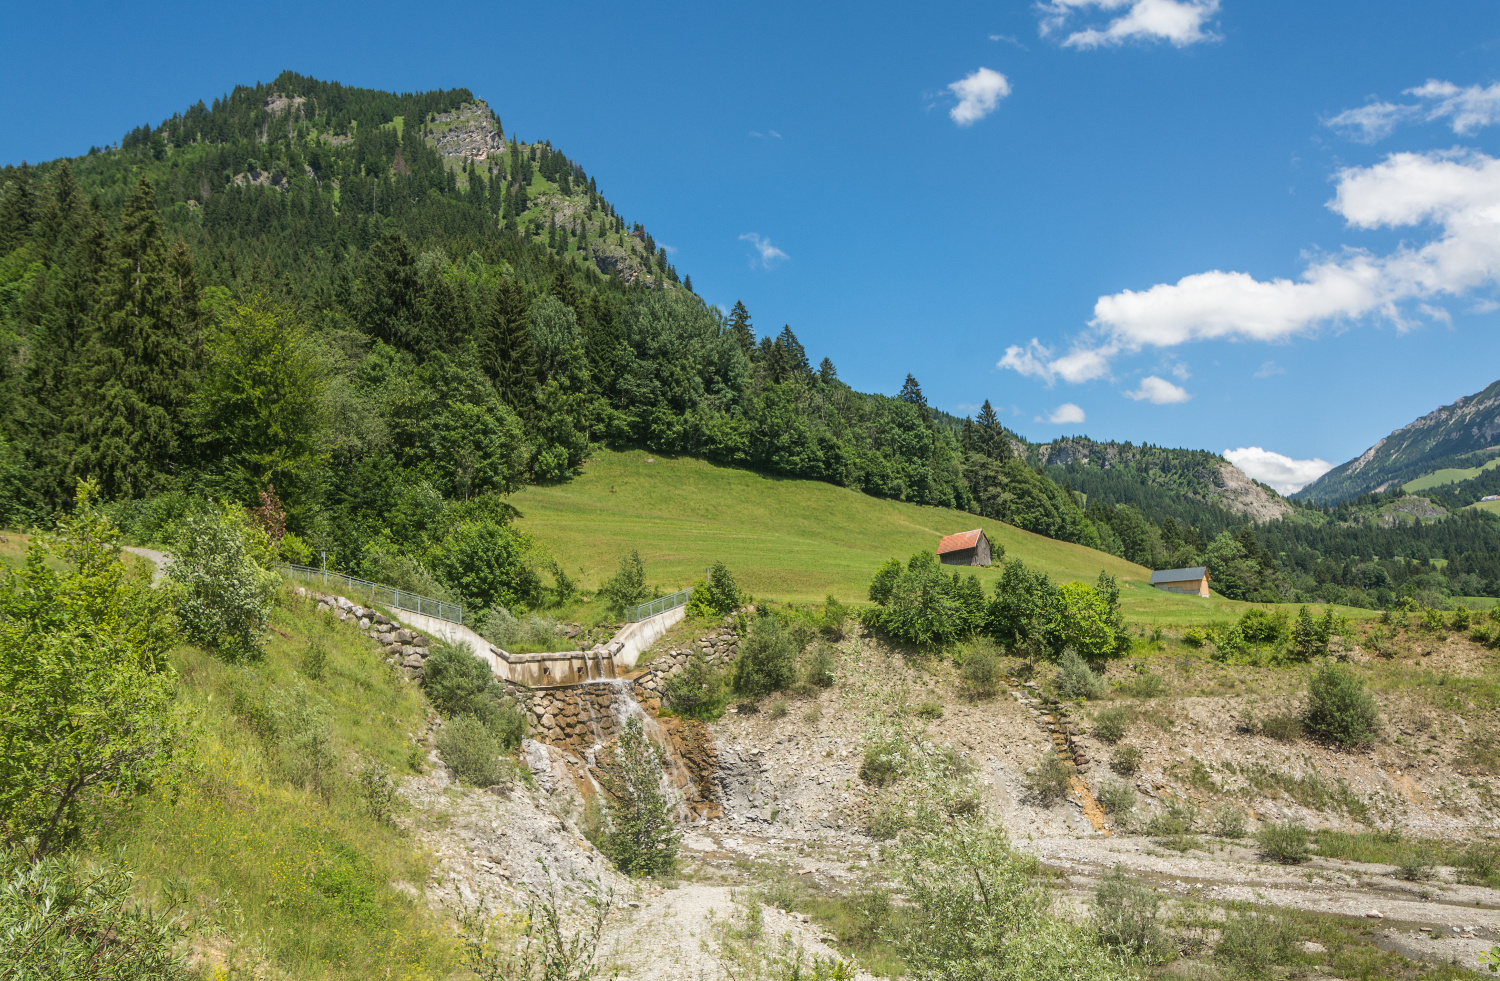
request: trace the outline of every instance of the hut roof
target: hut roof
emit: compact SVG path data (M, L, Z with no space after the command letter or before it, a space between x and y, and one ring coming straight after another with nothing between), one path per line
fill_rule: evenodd
M970 531L949 535L942 538L938 547L938 554L975 548L983 534L981 528Z
M1205 566L1179 569L1157 571L1152 573L1149 581L1153 584L1167 582L1177 582L1203 579L1207 571Z

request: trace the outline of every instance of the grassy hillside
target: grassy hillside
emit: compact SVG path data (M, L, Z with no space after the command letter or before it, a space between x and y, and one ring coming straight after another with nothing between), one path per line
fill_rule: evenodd
M591 586L613 573L621 556L637 548L645 561L649 581L669 591L688 585L715 561L724 561L749 593L778 600L813 601L832 595L846 602L864 602L870 575L883 560L935 549L942 535L978 527L1011 558L1019 558L1058 581L1095 579L1103 569L1121 580L1123 606L1132 620L1163 624L1189 624L1236 616L1249 605L1215 597L1205 600L1150 589L1148 570L1110 554L1046 538L964 512L879 499L820 482L777 478L688 458L671 458L638 451L596 453L576 480L560 485L527 487L509 499L525 516L517 524ZM1000 574L999 566L975 570L989 591Z
M1402 489L1409 493L1424 491L1474 478L1486 471L1500 466L1500 456L1477 467L1465 468L1448 468L1440 469L1412 480L1402 485Z
M1485 502L1477 502L1469 507L1479 510L1481 510L1496 514L1500 514L1500 501L1489 501Z

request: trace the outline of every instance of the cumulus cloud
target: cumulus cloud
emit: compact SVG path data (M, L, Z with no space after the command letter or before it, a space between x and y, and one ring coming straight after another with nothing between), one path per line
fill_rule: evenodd
M777 262L790 258L783 250L774 246L769 239L752 232L741 235L739 240L749 242L756 251L759 264L764 268L770 268ZM756 260L752 260L752 265L756 265Z
M950 117L960 126L969 126L993 112L1000 101L1011 93L1010 83L1003 74L981 66L969 75L948 85L948 89L958 97L959 101L950 111Z
M1375 100L1367 105L1344 111L1324 120L1325 125L1358 142L1373 143L1390 135L1399 123L1407 121L1447 121L1454 134L1466 135L1485 127L1500 124L1500 83L1461 87L1451 82L1433 79L1420 86L1406 90L1403 94L1414 97L1419 101L1399 104Z
M1315 480L1333 468L1333 464L1318 458L1299 460L1255 446L1224 451L1224 457L1251 477L1269 485L1284 495L1293 493Z
M1034 421L1041 422L1048 422L1054 424L1080 424L1086 421L1085 411L1077 405L1072 403L1065 403L1055 408L1046 418L1039 416Z
M1219 10L1219 0L1045 0L1036 5L1040 16L1040 32L1043 37L1064 33L1062 45L1083 49L1118 46L1135 41L1147 42L1166 41L1178 47L1220 39L1206 25ZM1106 15L1101 22L1074 30L1078 20L1087 18L1092 13Z
M1155 375L1143 378L1137 389L1123 393L1127 397L1137 401L1146 401L1154 405L1176 404L1190 400L1193 396L1183 388Z
M1148 347L1167 348L1202 340L1280 342L1329 324L1348 323L1372 316L1384 317L1403 331L1413 325L1403 309L1440 296L1456 297L1500 281L1500 160L1477 152L1445 151L1422 154L1399 152L1372 166L1347 168L1337 175L1335 196L1327 205L1357 230L1431 226L1435 235L1424 244L1404 244L1386 256L1353 247L1313 260L1298 279L1258 280L1244 272L1214 270L1193 274L1176 281L1098 298L1088 334L1061 358L1035 340L1026 348L1011 346L999 365L1045 381L1082 381L1107 375L1111 358Z

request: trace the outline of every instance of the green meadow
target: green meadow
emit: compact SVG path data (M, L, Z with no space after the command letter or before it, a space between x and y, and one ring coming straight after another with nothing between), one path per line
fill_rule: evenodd
M1484 472L1500 465L1500 457L1496 457L1480 466L1472 468L1451 468L1441 469L1414 479L1402 485L1402 489L1410 494L1474 478Z
M1122 604L1131 621L1164 626L1186 626L1235 618L1251 605L1216 597L1205 599L1166 593L1149 587L1150 570L1104 552L1047 538L964 512L879 499L822 482L779 478L689 458L634 452L601 451L590 459L580 476L565 484L526 487L509 499L522 515L517 524L592 589L615 571L621 557L636 548L645 562L649 582L667 592L688 586L716 561L726 562L743 588L758 598L797 602L820 601L830 594L844 602L864 602L870 577L881 562L936 548L942 535L978 528L1009 557L1046 572L1056 581L1093 580L1104 570L1117 577L1122 588ZM1001 573L998 565L974 571L990 591ZM1368 611L1345 610L1351 615L1369 615Z

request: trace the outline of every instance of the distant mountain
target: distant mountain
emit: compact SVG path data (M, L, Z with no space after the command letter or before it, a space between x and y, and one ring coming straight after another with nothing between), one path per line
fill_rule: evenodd
M1500 451L1500 380L1478 393L1438 409L1397 430L1375 444L1358 457L1334 469L1292 496L1296 499L1328 504L1368 493L1385 491L1434 471L1452 467L1472 467Z

